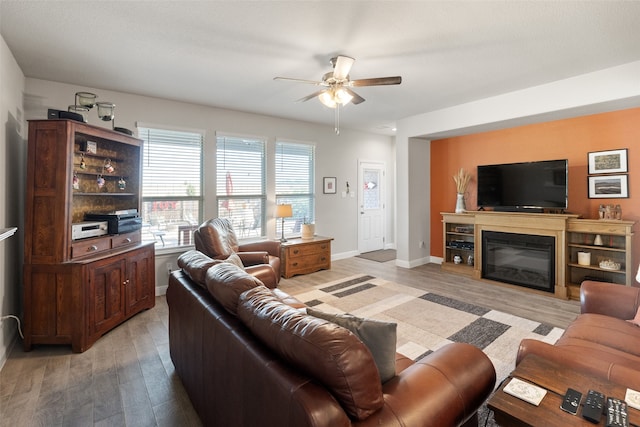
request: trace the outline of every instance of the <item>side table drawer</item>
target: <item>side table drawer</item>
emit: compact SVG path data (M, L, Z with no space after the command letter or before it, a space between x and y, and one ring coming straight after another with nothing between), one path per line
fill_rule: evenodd
M295 246L288 248L288 255L292 258L300 257L304 257L310 255L322 253L323 254L330 254L330 243L320 243L318 244L314 244Z
M330 268L330 256L327 254L320 254L316 255L311 255L303 257L296 258L291 260L289 264L290 268L289 270L291 274L299 274L303 273L316 271L322 269Z

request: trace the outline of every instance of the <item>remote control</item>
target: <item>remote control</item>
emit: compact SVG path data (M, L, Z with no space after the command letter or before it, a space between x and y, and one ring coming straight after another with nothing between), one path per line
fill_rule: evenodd
M576 415L579 407L580 401L582 397L582 393L581 393L574 389L568 388L560 408L565 411L574 415Z
M599 423L603 413L605 402L604 395L597 391L589 390L587 395L585 401L582 413L582 417L589 421L593 423Z
M629 423L627 415L627 406L626 402L613 398L609 397L607 400L607 418L606 427L628 427Z

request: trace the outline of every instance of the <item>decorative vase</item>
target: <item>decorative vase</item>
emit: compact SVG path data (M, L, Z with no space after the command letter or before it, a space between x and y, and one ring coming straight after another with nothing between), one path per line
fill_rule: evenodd
M455 213L464 213L466 210L464 195L465 194L459 193L457 193L456 205L455 209Z
M312 239L314 235L315 231L315 224L302 224L301 227L301 235L302 239Z

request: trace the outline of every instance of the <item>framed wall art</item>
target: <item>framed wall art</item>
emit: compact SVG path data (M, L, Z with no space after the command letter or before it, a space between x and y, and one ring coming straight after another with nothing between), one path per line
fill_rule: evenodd
M337 190L336 189L336 177L324 177L323 180L323 193L326 194L336 194Z
M615 150L592 152L588 153L588 174L590 175L594 174L617 173L627 173L628 171L627 149L619 149Z
M602 198L629 198L628 185L628 175L605 175L601 176L588 176L588 197L593 199Z

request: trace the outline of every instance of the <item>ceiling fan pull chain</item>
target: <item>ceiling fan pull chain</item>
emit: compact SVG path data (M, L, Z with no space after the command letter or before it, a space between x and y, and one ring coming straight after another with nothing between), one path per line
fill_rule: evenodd
M335 109L334 122L334 130L337 135L341 134L340 133L339 124L340 108L340 104L337 104Z

